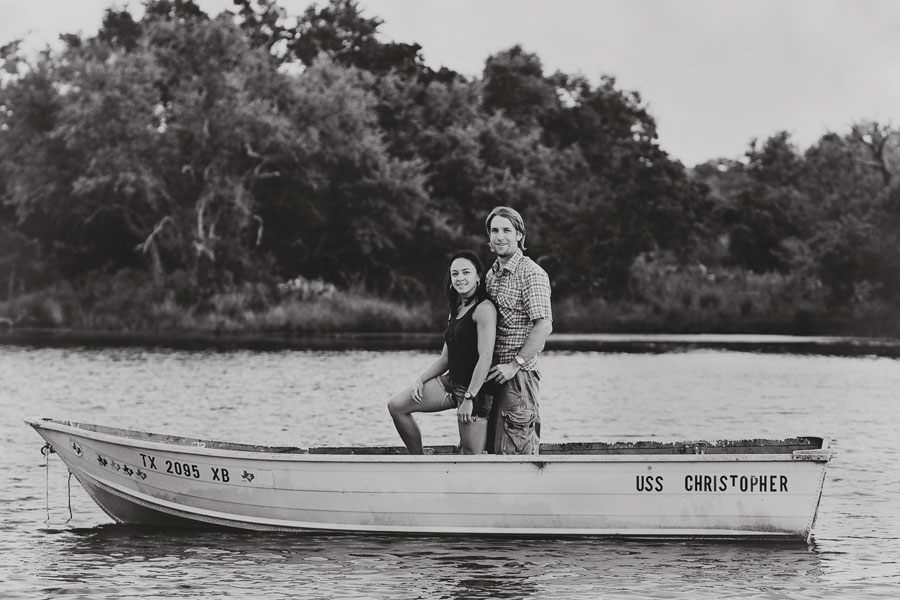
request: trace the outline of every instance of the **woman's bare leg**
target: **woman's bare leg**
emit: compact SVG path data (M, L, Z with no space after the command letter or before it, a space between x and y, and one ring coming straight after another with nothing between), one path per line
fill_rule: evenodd
M423 454L423 447L420 429L412 415L416 412L438 412L453 407L446 397L445 390L437 379L432 379L424 383L421 403L414 402L410 387L390 399L387 406L399 435L407 448L410 454Z
M488 419L485 417L479 417L474 422L468 423L459 423L459 429L462 454L482 454L485 449L487 437L487 429Z

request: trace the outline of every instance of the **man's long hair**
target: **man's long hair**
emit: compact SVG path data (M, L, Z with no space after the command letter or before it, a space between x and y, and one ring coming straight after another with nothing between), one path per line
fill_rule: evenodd
M485 221L485 226L488 237L490 238L491 231L491 222L494 217L499 216L510 220L517 232L521 234L521 238L518 242L519 248L524 251L526 249L525 244L526 231L524 221L520 213L514 209L506 206L496 206L491 211Z

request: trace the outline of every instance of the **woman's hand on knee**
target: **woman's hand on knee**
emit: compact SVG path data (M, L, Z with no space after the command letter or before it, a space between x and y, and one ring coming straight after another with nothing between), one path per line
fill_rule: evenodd
M416 378L411 387L411 396L414 402L418 404L422 402L423 398L423 392L424 384L421 378Z

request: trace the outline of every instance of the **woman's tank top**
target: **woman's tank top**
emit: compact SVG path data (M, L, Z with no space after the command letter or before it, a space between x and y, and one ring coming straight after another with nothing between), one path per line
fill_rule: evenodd
M448 363L450 379L456 385L466 385L470 383L473 371L478 360L478 349L477 326L473 319L473 315L477 307L484 299L481 299L460 318L452 317L443 336L448 348Z

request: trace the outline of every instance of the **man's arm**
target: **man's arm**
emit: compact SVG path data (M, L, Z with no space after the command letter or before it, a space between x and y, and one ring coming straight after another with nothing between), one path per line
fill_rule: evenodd
M523 289L523 301L532 325L524 343L517 353L526 363L532 360L543 348L546 341L552 330L551 288L549 278L545 271L535 264L526 274Z
M526 362L530 361L543 348L546 341L552 330L552 321L547 318L540 318L533 321L532 328L518 354Z
M547 338L552 331L552 320L548 318L540 318L533 321L533 325L523 345L517 354L526 362L532 359L542 348ZM503 383L513 378L522 367L514 360L507 363L499 364L492 366L487 379Z

